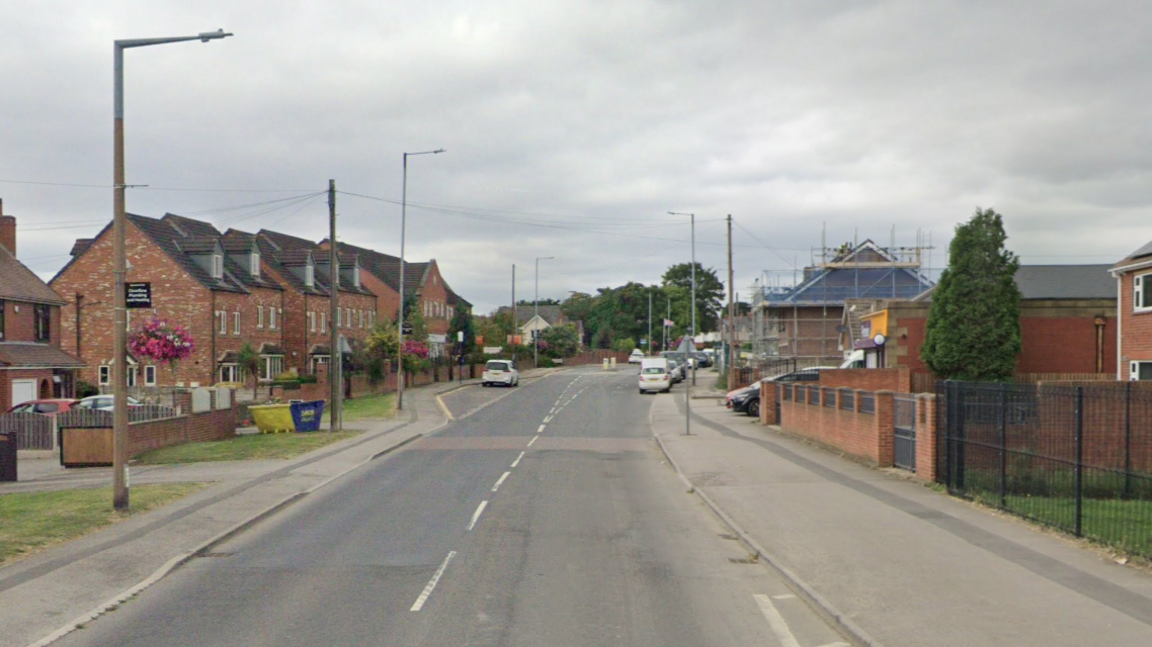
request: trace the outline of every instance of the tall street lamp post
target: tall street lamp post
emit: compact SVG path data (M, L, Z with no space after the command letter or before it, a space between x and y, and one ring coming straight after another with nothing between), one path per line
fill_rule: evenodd
M669 215L686 215L691 217L691 255L692 259L691 264L691 330L692 348L695 349L695 342L694 338L697 333L696 324L696 290L695 267L696 266L695 255L694 220L694 213L684 213L669 211ZM695 358L685 358L691 359L692 373L692 386L696 384L696 362Z
M203 42L233 36L221 30L206 32L193 36L114 40L114 218L113 222L115 290L114 305L113 425L113 503L116 510L124 510L129 508L129 496L127 472L128 446L127 369L127 330L125 282L127 269L125 242L125 196L123 72L123 55L124 49L196 40Z
M446 149L435 149L437 150L408 153L403 153L402 209L399 284L400 302L398 316L399 337L398 356L398 381L397 410L403 410L404 377L403 360L404 325L405 319L405 247L406 211L407 160L409 156L444 153Z
M534 321L532 335L533 335L534 355L534 368L538 367L539 325L538 301L539 260L552 260L556 257L537 257L535 260L535 283L534 306Z

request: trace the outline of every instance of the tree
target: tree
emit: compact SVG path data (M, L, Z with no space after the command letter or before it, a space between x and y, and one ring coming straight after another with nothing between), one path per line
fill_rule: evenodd
M236 360L237 365L245 379L249 376L253 379L254 385L253 396L258 385L258 381L261 364L261 359L259 351L249 342L245 342L237 353Z
M725 293L724 286L712 268L705 269L698 261L695 265L696 297L696 313L697 333L715 331L717 327L717 319ZM662 277L664 286L674 286L690 290L692 285L692 263L682 263L670 267ZM690 326L692 312L689 312L688 321Z
M399 346L399 338L398 333L394 325L377 323L366 338L364 344L364 349L368 356L376 359L389 361L397 357Z
M464 344L463 353L467 353L475 348L475 331L473 325L473 318L470 312L464 308L457 308L449 324L449 342L456 345L457 333L464 332Z
M1022 345L1019 317L1020 292L1013 278L1019 266L1018 256L1004 248L1006 236L1001 215L992 210L977 210L969 222L956 227L956 234L950 246L950 260L934 292L927 322L925 341L920 350L921 359L939 378L974 381L1005 381L1012 378Z
M541 341L546 343L550 357L570 357L575 354L579 344L578 334L574 325L569 324L548 327L540 335Z
M751 305L747 302L739 301L735 301L733 309L736 317L747 315L751 313ZM720 316L723 317L727 317L728 313L728 307L726 301L721 309Z
M637 348L635 341L629 337L616 340L613 344L613 350L618 351L631 351Z

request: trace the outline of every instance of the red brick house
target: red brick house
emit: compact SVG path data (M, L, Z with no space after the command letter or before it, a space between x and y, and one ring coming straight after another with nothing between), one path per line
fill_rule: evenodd
M196 345L194 355L170 369L129 357L128 386L208 385L222 381L238 381L241 377L235 367L234 353L247 341L263 353L266 364L261 376L266 379L278 372L283 352L283 289L267 272L256 248L227 245L211 224L170 214L158 219L128 214L126 225L127 282L150 282L153 308L127 311L130 331L154 315L188 328ZM112 269L113 244L111 223L94 238L77 240L70 260L49 283L70 299L63 311L64 348L76 353L87 364L82 378L103 388L110 388L113 353L113 293L115 281Z
M1121 380L1152 380L1152 243L1151 241L1109 269L1116 282L1119 317L1117 359L1117 377Z
M15 405L35 398L73 397L75 384L74 373L84 364L61 349L61 308L66 301L16 258L16 218L3 214L0 201L0 413Z
M331 263L330 252L319 245L305 239L278 232L262 230L256 235L262 245L279 264L278 274L290 287L290 305L287 309L289 334L286 338L287 361L289 366L301 372L314 373L329 362L331 357L330 284ZM359 253L339 253L339 282L338 313L335 324L349 344L345 352L365 340L378 318L378 298L363 282L363 273Z
M425 263L405 262L405 294L415 295L417 311L422 315L429 338L429 351L434 358L443 354L445 345L453 342L447 338L452 318L459 309L471 310L471 304L455 293L443 279L437 261L433 259ZM380 317L386 321L395 321L398 315L399 303L399 278L400 258L341 242L338 246L342 253L355 253L361 260L369 278L366 284L380 299ZM325 239L320 245L326 248L329 242Z

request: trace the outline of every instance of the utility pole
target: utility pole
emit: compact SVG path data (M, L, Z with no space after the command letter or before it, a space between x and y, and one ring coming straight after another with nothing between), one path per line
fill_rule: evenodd
M329 185L328 198L330 233L329 237L330 245L329 253L331 298L330 303L330 345L329 368L330 396L330 422L329 431L341 431L342 361L339 326L339 262L336 233L335 188L335 180L330 178Z
M516 302L515 291L516 282L515 279L516 265L512 263L512 311L513 325L510 342L509 344L512 349L512 357L513 365L515 365L516 356L515 352L516 346L515 339L518 328L518 314Z
M728 320L728 337L727 350L725 362L725 370L730 372L732 364L733 354L732 348L735 337L734 318L734 281L732 243L732 217L729 213L727 217L728 253L728 283L729 287Z
M648 337L646 347L648 356L652 356L652 314L652 295L649 291L648 308Z

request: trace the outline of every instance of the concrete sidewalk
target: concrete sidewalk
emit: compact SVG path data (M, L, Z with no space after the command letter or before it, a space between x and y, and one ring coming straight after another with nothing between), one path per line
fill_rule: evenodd
M683 395L657 397L650 412L653 430L671 461L705 501L736 528L765 561L794 581L796 588L868 645L930 645L934 647L1133 645L1152 645L1152 575L1114 562L1103 552L996 512L981 509L888 471L872 469L786 435L751 418L725 410L722 403L692 403L692 436L685 436Z
M132 483L191 481L213 481L214 485L170 505L134 517L77 540L47 550L0 569L0 647L20 647L34 643L81 620L96 609L107 608L167 573L188 558L375 458L442 427L447 420L436 396L469 384L471 381L435 384L406 392L405 410L393 420L359 421L345 426L365 429L363 434L287 461L257 461L138 467L132 470ZM110 469L62 470L50 459L27 473L28 479L0 486L0 494L18 491L104 486L111 482Z

